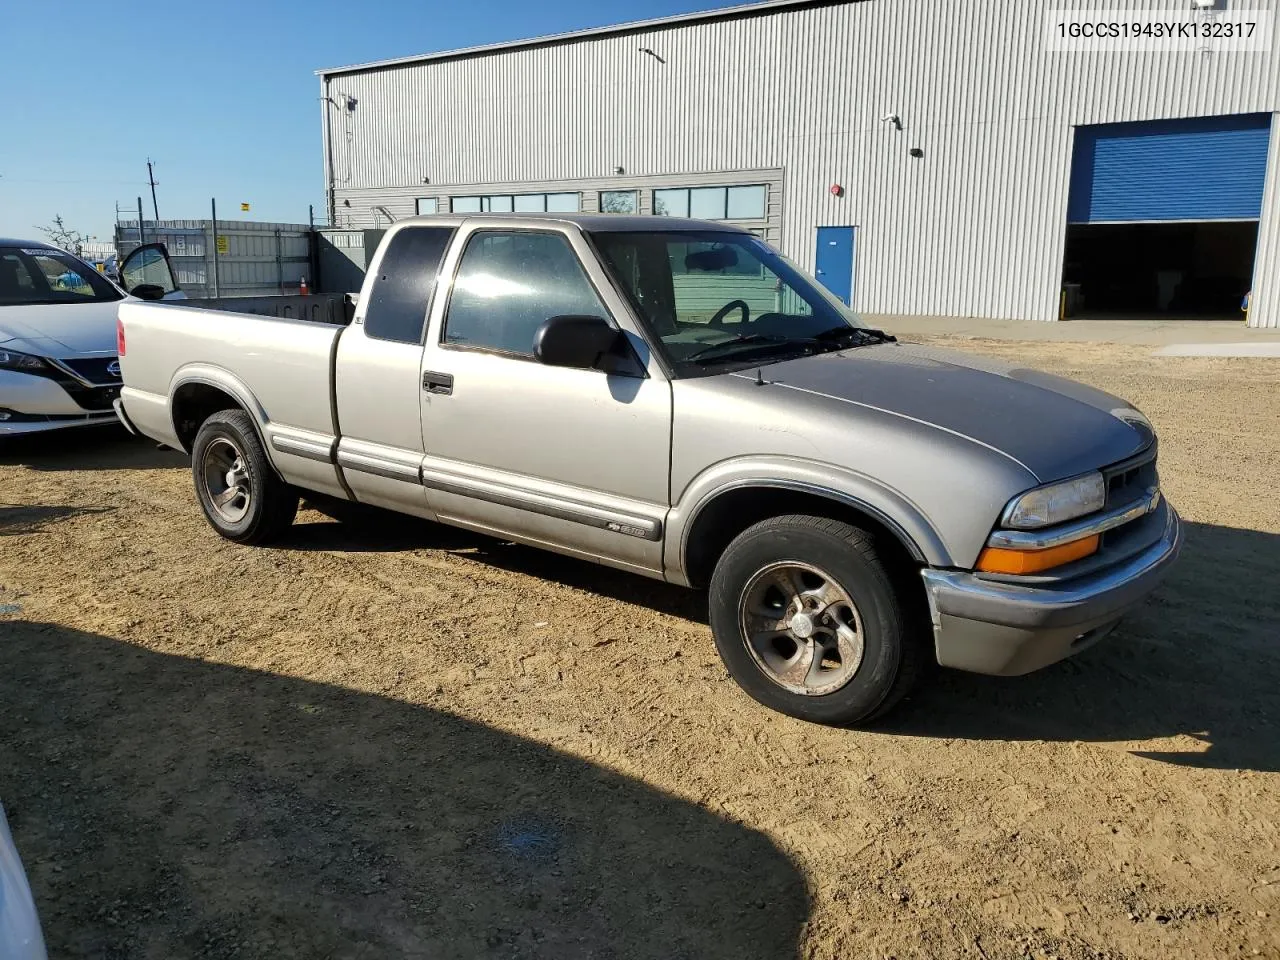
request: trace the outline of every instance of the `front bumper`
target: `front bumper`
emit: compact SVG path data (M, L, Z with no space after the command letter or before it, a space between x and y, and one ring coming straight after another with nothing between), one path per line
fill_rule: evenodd
M934 625L936 658L941 665L979 673L1008 676L1025 674L1075 654L1103 638L1121 617L1153 592L1177 558L1183 542L1182 524L1173 506L1166 506L1165 527L1160 539L1146 549L1114 567L1061 584L1029 586L989 580L968 572L926 569L923 573Z
M0 369L0 413L8 415L0 419L0 436L25 434L115 422L115 412L110 409L111 399L118 389L113 387L93 387L82 391L82 399L91 406L102 403L103 409L90 409L76 399L58 382L51 378Z

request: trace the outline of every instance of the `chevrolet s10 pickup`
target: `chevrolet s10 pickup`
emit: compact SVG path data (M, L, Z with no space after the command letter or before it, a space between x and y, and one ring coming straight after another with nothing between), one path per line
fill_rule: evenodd
M986 674L1017 675L1051 664L1100 640L1159 584L1182 546L1179 517L1160 493L1153 427L1131 404L1084 385L1008 364L901 342L870 327L763 240L732 226L654 216L422 216L393 224L372 262L349 324L312 322L130 301L120 305L117 343L124 384L116 410L128 428L191 454L196 497L218 535L248 545L286 538L303 492L318 492L518 541L709 592L709 623L725 666L745 691L764 705L813 722L854 725L886 714L911 688L928 662Z

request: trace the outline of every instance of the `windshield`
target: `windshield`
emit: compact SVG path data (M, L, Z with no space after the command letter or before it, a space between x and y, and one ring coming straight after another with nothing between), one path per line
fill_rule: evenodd
M846 341L863 330L853 315L762 240L745 233L710 231L598 232L591 235L614 277L634 303L671 362L685 376L739 362L753 363L850 345Z
M94 269L71 255L58 250L44 248L0 247L0 305L16 305L110 302L122 299L123 295Z

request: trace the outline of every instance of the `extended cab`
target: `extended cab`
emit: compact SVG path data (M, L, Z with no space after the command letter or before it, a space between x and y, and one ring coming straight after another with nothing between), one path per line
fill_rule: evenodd
M429 217L396 223L373 259L350 326L317 323L135 303L121 307L119 344L125 384L118 412L130 428L192 454L196 495L211 525L226 539L255 544L286 536L303 491L318 491L556 550L682 585L709 588L712 633L730 673L757 700L795 716L826 723L854 723L881 715L906 693L926 661L991 674L1024 674L1085 648L1153 590L1179 552L1179 520L1158 489L1155 436L1146 418L1125 402L1080 384L1006 364L904 343L863 325L828 293L760 239L729 226L662 218L585 216Z

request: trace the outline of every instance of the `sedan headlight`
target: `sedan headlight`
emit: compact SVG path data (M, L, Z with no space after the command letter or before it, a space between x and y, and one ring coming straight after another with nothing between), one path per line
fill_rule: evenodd
M1002 517L1002 526L1018 529L1035 529L1053 525L1095 512L1105 506L1106 486L1101 473L1094 472L1074 479L1034 489L1015 498L1006 508Z
M6 369L24 372L35 372L45 370L47 366L42 358L0 348L0 369Z

